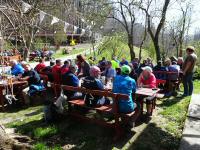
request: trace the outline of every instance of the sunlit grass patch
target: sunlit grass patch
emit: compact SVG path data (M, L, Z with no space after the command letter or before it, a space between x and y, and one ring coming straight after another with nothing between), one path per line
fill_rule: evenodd
M173 134L179 138L180 138L181 134L182 134L182 130L184 126L185 118L186 120L187 111L190 101L191 97L188 97L181 99L176 103L170 106L162 108L164 109L160 113L166 120L166 126L164 127L169 133Z
M47 144L42 142L38 142L40 143L36 143L33 147L33 150L62 150L61 146L57 145L59 146L55 146L51 147L47 146Z
M54 55L53 53L53 57L58 58L66 57L66 56L80 53L86 50L87 49L80 48L76 48L78 49L74 49L68 54L63 54L63 49L58 50Z
M195 80L194 85L194 93L199 94L200 94L200 80Z
M34 129L33 133L34 137L35 138L39 138L37 139L42 138L43 138L54 135L58 132L58 128L55 126L50 126L46 127L41 127Z

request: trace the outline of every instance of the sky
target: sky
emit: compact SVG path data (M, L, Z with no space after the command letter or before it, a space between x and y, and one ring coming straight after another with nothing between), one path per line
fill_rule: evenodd
M192 13L191 22L191 26L189 30L189 35L193 35L194 34L196 29L199 28L200 30L200 14L199 16L200 12L200 0L187 0L186 3L182 3L182 7L185 7L186 6L188 1L191 1L192 3ZM180 8L180 4L179 6L176 2L171 4L167 13L166 20L168 21L172 21L178 19L181 13Z

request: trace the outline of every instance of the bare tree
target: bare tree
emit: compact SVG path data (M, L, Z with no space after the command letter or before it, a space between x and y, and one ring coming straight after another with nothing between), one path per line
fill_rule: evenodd
M144 11L147 17L147 29L150 36L153 42L155 48L157 61L161 60L161 52L159 42L159 36L162 28L165 23L166 15L167 11L170 1L171 0L165 0L163 3L161 10L158 11L156 7L157 1L154 1L155 3L153 4L153 0L147 0L145 1L141 0L139 6L140 9ZM152 20L155 14L155 12L150 9L152 6L156 8L156 10L155 11L159 14L156 14L156 16L158 19L158 24L156 28L155 25ZM158 15L159 17L159 18L157 17Z
M174 19L173 21L169 23L170 31L170 35L174 43L174 45L176 48L177 53L177 57L180 56L182 56L182 53L184 42L187 43L186 39L185 37L187 33L188 35L188 31L191 25L192 6L190 1L187 3L185 3L185 6L182 6L183 3L179 3L180 9L181 14L180 15L178 19Z
M127 39L128 39L127 43L129 47L131 59L132 61L135 57L134 46L134 25L136 20L135 13L137 11L137 7L136 5L137 1L135 0L106 0L108 1L102 0L98 0L94 2L96 2L96 6L101 10L106 10L110 12L106 14L98 13L100 14L94 14L97 16L101 16L108 19L112 19L119 23L124 28L127 35ZM91 5L92 1L93 0L89 0L87 1L88 5Z

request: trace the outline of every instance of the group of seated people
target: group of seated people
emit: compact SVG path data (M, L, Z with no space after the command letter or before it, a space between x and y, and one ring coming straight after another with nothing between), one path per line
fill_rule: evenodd
M13 81L27 81L28 85L27 87L26 85L22 91L23 96L25 105L30 103L30 97L34 92L39 91L45 88L41 82L40 76L39 75L36 70L32 69L30 65L26 62L24 61L20 62L20 63L15 60L11 60L10 62L11 70L11 74L14 76Z
M143 71L136 81L137 77L135 71L133 70L133 66L129 65L124 59L124 63L119 64L120 70L116 64L116 68L113 67L113 61L107 61L104 59L100 61L98 65L92 66L91 67L87 60L81 55L78 55L74 63L72 60L66 60L62 66L61 60L56 60L56 64L52 66L46 66L42 60L40 62L35 68L36 71L41 74L42 73L47 75L53 77L52 83L53 82L57 84L73 86L77 87L80 86L88 88L86 89L103 90L111 90L116 93L121 93L129 95L130 99L128 100L121 100L119 104L119 108L120 112L124 113L128 113L133 111L136 105L134 102L134 94L136 90L137 85L140 87L152 88L156 88L156 79L152 72L154 71L148 65L142 68ZM108 99L104 97L93 96L87 95L86 100L86 104L91 106L102 105L106 105L110 103ZM64 91L65 95L70 99L77 98L75 97L80 96L80 93L74 92Z
M17 61L13 60L10 62L12 75L16 76L16 79L20 81L27 81L29 86L22 90L25 101L25 103L29 103L30 101L29 97L31 93L30 91L36 87L36 89L42 89L41 79L39 74L44 74L48 76L49 81L57 84L73 86L76 87L81 86L89 89L100 90L111 90L115 93L120 93L129 95L129 100L119 100L119 111L122 113L128 113L133 112L137 105L135 102L134 94L137 87L156 88L156 77L152 72L167 69L171 71L175 68L179 70L182 68L176 64L178 63L173 61L172 64L170 59L166 59L165 64L165 68L162 64L160 60L156 67L153 64L150 58L149 58L140 65L138 58L130 63L125 59L123 58L121 62L114 57L111 61L108 61L104 58L96 65L91 66L85 58L81 55L77 55L76 60L66 60L62 65L62 61L58 59L55 63L51 61L49 66L45 65L44 59L40 59L39 63L34 69L30 67L30 65L25 62L18 63ZM85 104L91 106L104 105L111 104L110 100L104 97L86 95ZM69 100L77 97L84 96L79 93L75 92L64 91L64 94L68 97L68 101ZM147 109L147 114L148 112L151 109ZM142 72L139 75L138 72Z

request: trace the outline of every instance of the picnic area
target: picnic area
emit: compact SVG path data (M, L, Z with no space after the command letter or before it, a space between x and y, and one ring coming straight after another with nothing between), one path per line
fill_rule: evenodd
M167 0L158 1L116 0L109 1L105 0L67 0L47 1L31 0L13 0L9 1L0 1L0 149L5 150L105 150L193 150L200 149L199 127L200 111L200 42L200 31L198 27L197 15L199 3L194 0L179 1Z

